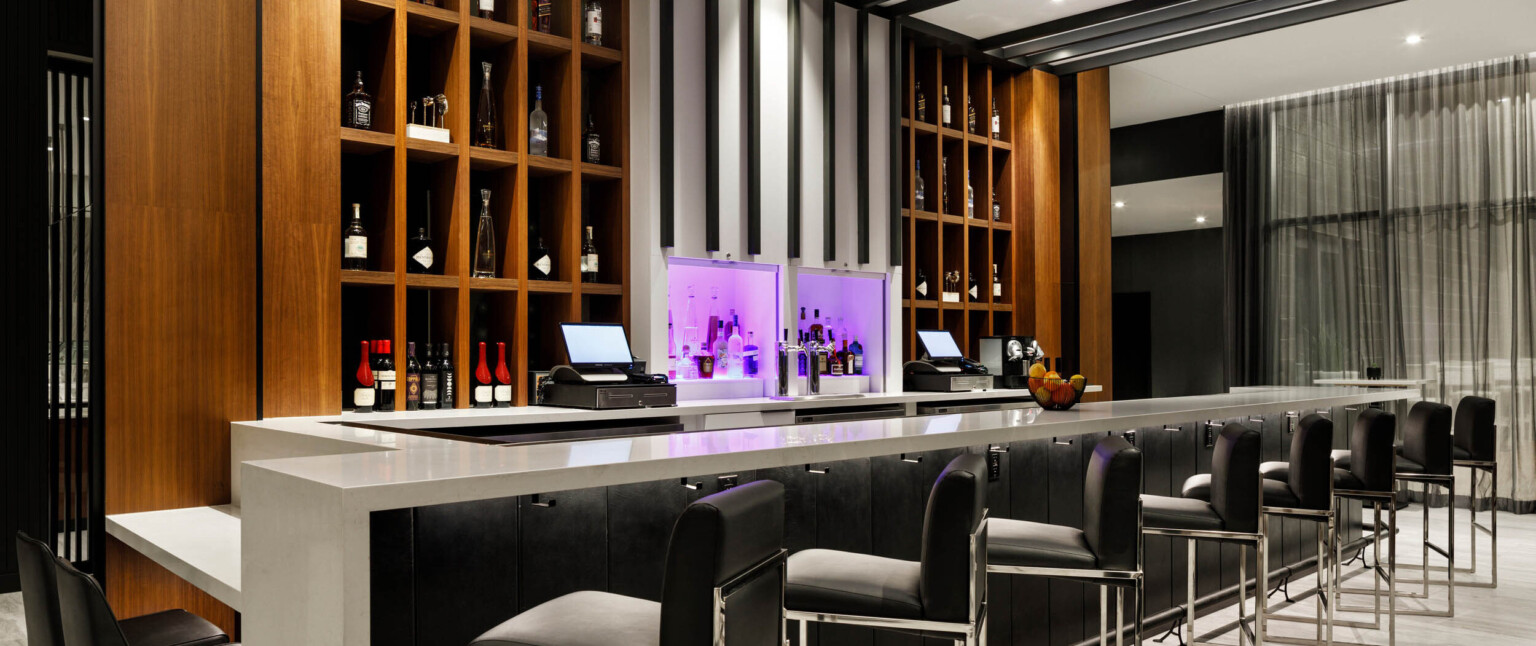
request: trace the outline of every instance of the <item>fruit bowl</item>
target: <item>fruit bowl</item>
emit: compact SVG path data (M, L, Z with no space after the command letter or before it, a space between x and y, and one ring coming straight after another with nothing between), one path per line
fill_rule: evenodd
M1087 380L1081 375L1074 375L1069 378L1063 378L1055 372L1046 371L1042 364L1031 365L1028 383L1029 392L1039 406L1048 410L1069 410L1079 402L1087 386Z

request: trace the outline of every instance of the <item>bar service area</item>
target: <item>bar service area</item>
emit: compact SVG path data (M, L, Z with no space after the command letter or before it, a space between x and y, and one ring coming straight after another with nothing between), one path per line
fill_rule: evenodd
M1521 0L557 0L60 0L14 10L15 82L44 98L11 120L47 136L20 141L33 163L10 179L24 222L13 254L19 363L49 370L9 376L24 410L4 436L0 646L760 646L1421 645L1526 643L1536 504L1536 268L1535 5Z

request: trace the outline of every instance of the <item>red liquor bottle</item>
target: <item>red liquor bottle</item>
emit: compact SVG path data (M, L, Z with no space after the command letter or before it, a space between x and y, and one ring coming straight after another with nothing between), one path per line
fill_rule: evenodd
M495 373L497 384L494 389L494 406L499 407L510 407L512 390L511 383L511 376L506 363L506 344L502 342L496 342L498 358Z
M491 407L493 402L492 374L486 359L486 342L478 342L478 364L475 374L476 382L473 392L474 407L479 408Z
M375 399L374 387L375 383L373 372L370 361L370 341L361 341L361 349L360 360L356 375L358 387L353 390L354 412L363 413L372 412Z

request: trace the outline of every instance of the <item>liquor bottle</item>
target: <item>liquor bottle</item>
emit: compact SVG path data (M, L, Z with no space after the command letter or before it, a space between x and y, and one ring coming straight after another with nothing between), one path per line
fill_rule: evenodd
M669 307L668 314L668 359L675 359L677 355L677 349L674 328L674 318L673 313Z
M422 368L415 355L415 342L408 342L407 351L407 366L406 411L420 410L422 402L422 389L421 384Z
M482 209L477 226L474 262L472 277L481 278L495 278L496 258L494 224L489 212L489 203L492 192L488 189L481 189Z
M473 403L475 408L488 408L493 406L494 388L492 384L492 373L487 362L485 342L478 342L478 365L475 372L475 383L473 391Z
M595 164L600 163L601 155L601 143L599 134L596 129L595 122L593 116L589 112L586 126L586 130L584 152L584 163Z
M361 71L357 71L352 90L348 94L344 102L343 121L343 126L353 128L367 130L371 129L371 121L373 105L373 98L364 90L364 83Z
M589 45L602 46L602 25L603 9L597 0L586 0L583 16L583 41Z
M380 391L382 390L382 384L380 378L383 356L382 341L376 340L368 341L370 349L370 367L373 373L374 378L375 406L383 409L379 404Z
M379 388L376 406L385 411L395 411L396 376L395 363L392 357L391 340L381 340L380 345L382 353L379 362L379 369L376 374L376 378Z
M716 334L712 346L715 357L714 372L724 378L730 376L732 369L729 352L728 334L725 328L725 320L721 319L716 322Z
M444 342L440 345L439 356L439 369L440 407L446 409L456 408L456 371L452 358L449 343Z
M968 93L967 98L967 131L972 134L976 134L977 115L973 103L972 98Z
M914 281L917 300L925 300L929 298L929 293L928 278L923 269L919 267L916 271Z
M921 81L917 81L915 86L916 104L916 121L927 122L927 112L926 97L922 87Z
M707 327L706 332L707 336L704 347L712 351L715 347L717 339L722 340L724 339L717 334L723 328L718 324L722 321L719 316L719 287L711 287L711 298L708 312Z
M368 244L367 231L363 228L360 216L360 204L352 203L353 216L343 235L344 250L342 268L346 270L367 270L367 250Z
M487 19L494 19L495 7L495 0L478 0L478 14L480 18Z
M433 273L434 257L431 247L431 240L427 235L425 227L419 227L417 235L408 241L408 258L407 269L408 273L423 274Z
M425 360L421 367L421 410L435 410L439 408L440 402L440 368L437 360L435 346L429 342L425 346Z
M510 407L512 396L511 375L506 362L506 343L497 341L497 361L495 372L496 384L493 391L494 406L499 407Z
M835 349L836 345L833 345L834 350L830 354L830 364L828 374L834 376L842 376L844 372L843 363L843 354Z
M551 33L552 23L552 4L553 0L532 0L530 5L532 17L533 28L538 31L546 34Z
M370 347L370 341L361 341L360 359L356 375L358 387L353 390L353 397L354 411L360 413L372 412L375 401L375 379L371 364Z
M952 213L950 205L947 170L948 166L948 159L947 154L941 157L941 172L940 183L942 211L945 213Z
M916 173L914 177L915 193L915 209L919 211L926 210L926 199L925 183L922 175L921 164L921 160L916 160Z
M979 290L976 278L971 272L967 272L969 298L970 302L979 302Z
M530 278L534 280L550 280L553 266L551 257L540 236L537 235L535 245L530 254L531 262Z
M992 215L993 221L1001 221L1001 207L1000 203L997 199L995 191L995 187L993 187L991 195Z
M849 338L847 329L844 323L844 319L840 316L837 320L837 330L838 338L842 340L845 345Z
M542 86L535 86L535 102L534 107L529 117L529 154L537 156L548 156L548 141L549 137L547 116L542 107Z
M952 127L952 115L951 104L947 89L947 86L943 86L941 113L942 126L947 128Z
M807 332L806 313L806 307L802 306L799 313L799 321L797 329L797 334L802 335ZM803 344L804 338L799 338L796 342Z
M975 218L974 203L974 190L971 182L969 169L965 172L966 192L966 218Z
M760 349L755 340L755 331L749 331L746 342L743 349L744 374L749 377L756 377L759 372L759 365Z
M1001 125L1000 114L997 108L995 95L991 101L991 136L995 139L1001 139Z
M585 240L582 247L581 266L582 282L593 283L598 282L599 255L593 240L593 226L585 226Z
M850 374L859 375L864 374L864 349L856 336L850 347L850 355L853 359L853 372Z
M803 331L798 334L797 340L797 344L802 350L798 354L798 376L805 376L807 368L807 354L808 346L805 334Z
M739 320L733 312L731 330L726 344L728 360L727 369L727 376L738 379L745 377L746 373L744 362L744 341L740 334Z
M832 350L830 341L824 335L824 330L818 330L816 337L816 343L819 360L820 369L819 374L824 375L831 375L831 362Z
M482 85L477 107L472 144L479 147L492 148L498 148L498 131L494 106L494 98L491 86L491 78L492 62L482 62Z
M1001 299L1002 295L1002 283L1001 283L997 264L992 264L992 289L994 299Z

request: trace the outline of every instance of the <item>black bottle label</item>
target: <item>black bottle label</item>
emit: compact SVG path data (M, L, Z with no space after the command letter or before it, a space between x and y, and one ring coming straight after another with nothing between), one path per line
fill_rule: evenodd
M361 100L352 100L352 120L354 128L363 129L371 129L371 103Z

